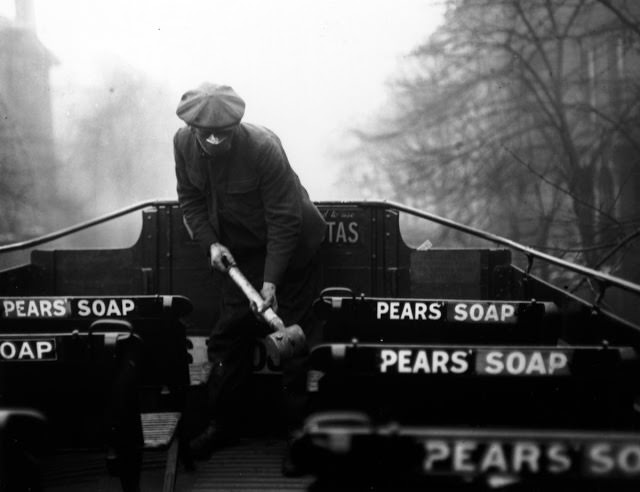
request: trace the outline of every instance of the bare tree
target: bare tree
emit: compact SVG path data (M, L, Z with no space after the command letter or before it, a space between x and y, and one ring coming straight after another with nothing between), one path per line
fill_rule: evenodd
M60 143L67 189L77 196L85 214L92 216L125 206L139 200L168 195L174 186L166 187L167 182L173 183L173 161L171 139L178 122L173 109L173 103L163 86L149 79L130 67L115 65L105 78L105 83L77 93L76 98L70 103L78 108L72 120L66 122L64 138Z
M581 252L585 262L595 266L603 251L626 236L639 216L621 218L621 196L632 191L615 152L622 146L639 154L640 140L633 130L638 122L640 95L637 84L637 45L629 41L633 17L626 23L597 0L450 0L444 25L411 55L411 65L394 85L395 107L376 125L385 131L373 129L359 131L360 151L371 157L370 163L387 179L398 198L410 196L416 204L432 208L441 213L562 254Z
M38 224L35 218L34 210L30 200L30 190L34 182L32 158L25 140L9 117L9 110L0 97L0 114L5 116L0 119L0 176L0 208L2 212L0 216L0 243L8 243L18 240L37 229Z

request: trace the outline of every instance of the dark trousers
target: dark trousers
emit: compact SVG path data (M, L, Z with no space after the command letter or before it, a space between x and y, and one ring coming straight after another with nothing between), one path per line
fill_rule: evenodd
M248 301L227 275L223 276L221 316L211 333L208 344L208 354L212 369L208 383L208 396L209 414L219 427L232 429L240 424L237 417L246 413L247 388L252 372L252 362L255 339L268 333L267 325L258 321L250 309ZM306 267L286 272L282 284L277 288L278 314L286 325L299 324L305 333L308 345L306 353L282 362L282 384L287 427L292 430L301 425L307 407L306 380L308 365L308 348L319 341L321 327L312 312L312 303L319 291L319 263L315 257ZM245 258L236 258L240 269L259 292L261 288L264 263L264 255L255 255Z

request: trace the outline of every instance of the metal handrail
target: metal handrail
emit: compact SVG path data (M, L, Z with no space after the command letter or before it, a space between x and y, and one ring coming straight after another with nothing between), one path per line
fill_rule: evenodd
M640 296L640 285L631 282L590 268L575 264L545 253L503 237L484 231L411 207L391 201L383 200L368 200L360 203L373 206L384 206L435 222L486 240L509 247L525 254L528 259L535 258L540 259L574 272L591 277L599 282L602 288L614 286Z
M588 276L598 281L602 289L612 285L640 296L640 285L631 282L590 268L575 264L513 241L509 239L426 212L419 209L388 200L366 200L362 201L333 201L324 203L331 203L347 205L381 206L394 209L441 224L446 226L495 243L503 245L525 254L531 263L533 257L577 273ZM4 253L32 247L39 245L119 217L150 206L164 206L177 204L175 199L156 200L144 201L124 208L52 233L18 243L0 246L0 253Z
M101 216L77 224L60 230L55 232L17 243L0 246L0 253L10 252L37 246L88 228L108 221L150 206L158 206L175 204L176 200L167 199L163 200L154 199L141 202Z

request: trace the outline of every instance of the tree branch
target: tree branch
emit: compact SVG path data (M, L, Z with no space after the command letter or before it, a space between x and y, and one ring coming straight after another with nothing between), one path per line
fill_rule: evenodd
M637 22L630 20L621 10L614 6L610 0L595 0L599 3L611 11L624 25L630 29L636 34L640 36L640 27Z
M614 217L591 204L583 200L576 196L572 192L549 180L544 176L539 173L510 149L505 146L505 150L511 154L517 162L523 165L532 173L553 187L570 197L574 201L602 215L611 221L616 224L620 224L618 220Z

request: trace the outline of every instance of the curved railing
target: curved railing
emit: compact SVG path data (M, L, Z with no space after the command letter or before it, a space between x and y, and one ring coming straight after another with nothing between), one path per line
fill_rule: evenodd
M172 205L177 202L171 199L161 200L147 200L89 220L81 222L75 225L62 229L58 231L21 242L0 246L0 254L33 247L61 238L91 227L120 217L147 207L154 206Z
M529 271L534 259L539 259L568 270L588 277L598 282L602 296L607 287L614 286L640 296L640 285L631 282L599 271L564 260L500 236L435 215L415 208L391 201L383 200L368 200L364 201L340 201L322 202L327 204L348 205L357 204L363 206L380 206L395 210L426 219L491 242L505 246L522 253L527 257ZM161 206L174 205L177 201L170 199L162 200L147 200L55 232L18 243L0 246L0 254L13 251L34 247L108 221L150 206Z
M366 205L379 206L384 206L435 222L446 226L495 243L506 246L524 254L528 260L528 269L529 271L534 259L540 259L552 264L589 277L598 282L602 291L611 285L640 296L640 285L593 269L564 260L500 236L478 229L411 207L391 201L381 200L383 201L372 201L358 202Z

